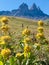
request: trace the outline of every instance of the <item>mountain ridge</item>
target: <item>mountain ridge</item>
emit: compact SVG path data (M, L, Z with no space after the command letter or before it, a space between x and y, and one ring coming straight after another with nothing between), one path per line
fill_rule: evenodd
M30 10L27 4L26 3L22 3L19 7L20 8L9 11L0 11L0 16L3 15L10 16L14 16L23 17L35 19L45 19L49 18L49 15L45 14L40 8L41 7L37 7L37 6L34 2L33 4L30 8Z

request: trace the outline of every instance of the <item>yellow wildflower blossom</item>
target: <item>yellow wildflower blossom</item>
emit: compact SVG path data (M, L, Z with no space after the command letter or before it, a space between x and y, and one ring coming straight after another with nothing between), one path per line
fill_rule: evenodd
M27 37L28 38L25 38L23 42L26 43L27 43L31 42L31 38Z
M40 20L39 22L38 20L38 25L41 26L43 26L43 22Z
M22 35L30 35L30 30L28 30L27 28L22 31Z
M0 45L2 45L6 44L5 41L1 40L0 41Z
M25 52L24 50L24 55L25 59L26 57L30 57L30 52Z
M3 49L1 50L1 54L3 57L7 57L11 54L11 50L7 48L8 49Z
M38 27L38 31L41 32L43 32L43 27Z
M37 33L36 37L39 39L44 37L44 34L42 33Z
M11 39L11 37L9 36L3 36L2 35L1 40L8 41L12 40Z
M3 31L8 31L10 27L6 25L4 26L2 26L1 29Z
M4 65L2 61L0 61L0 65Z
M31 47L27 45L24 47L24 52L30 52L31 51Z
M1 20L1 22L6 23L8 22L8 18L7 17L3 17Z

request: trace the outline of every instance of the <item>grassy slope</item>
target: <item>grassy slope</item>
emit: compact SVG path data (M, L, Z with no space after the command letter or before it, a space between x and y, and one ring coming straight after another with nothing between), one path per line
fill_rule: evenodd
M21 31L28 26L32 33L35 32L36 33L38 25L37 27L37 24L36 20L28 19L24 18L12 17L8 17L9 19L9 26L11 27L10 31L13 32L15 32L14 37L16 37L18 40L21 35ZM44 26L44 33L47 38L48 40L49 38L49 26ZM22 30L22 24L24 24L24 28ZM1 18L1 17L0 16L0 18ZM47 20L46 19L46 21L47 21ZM0 33L1 33L1 32L0 31Z

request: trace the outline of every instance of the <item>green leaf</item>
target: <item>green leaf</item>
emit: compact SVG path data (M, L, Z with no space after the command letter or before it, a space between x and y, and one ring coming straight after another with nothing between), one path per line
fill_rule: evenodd
M27 58L26 60L26 58L21 62L23 62L22 65L26 65Z
M9 59L10 65L14 65L14 61L15 63L14 58L15 57L12 57Z
M0 54L0 61L3 61L3 58Z
M17 60L13 55L9 60L10 65L18 65L17 62Z

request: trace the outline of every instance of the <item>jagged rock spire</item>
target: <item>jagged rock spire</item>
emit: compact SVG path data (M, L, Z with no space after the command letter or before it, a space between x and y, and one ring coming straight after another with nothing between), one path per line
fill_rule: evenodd
M30 9L30 10L34 10L38 9L38 8L34 2L33 4Z
M19 9L24 9L28 10L28 5L26 3L22 3L19 7Z

